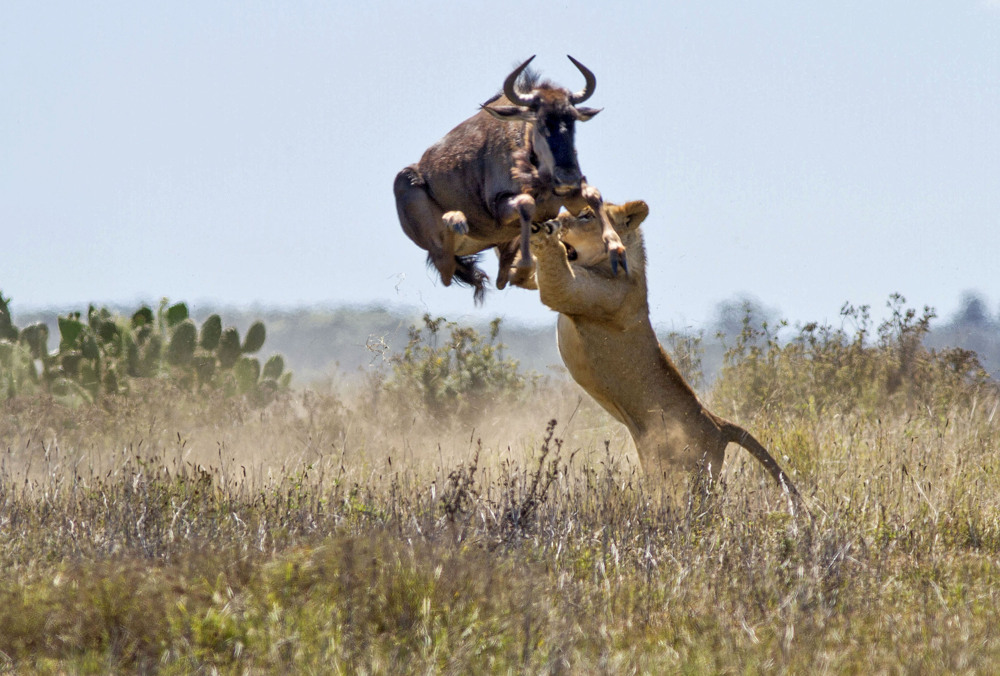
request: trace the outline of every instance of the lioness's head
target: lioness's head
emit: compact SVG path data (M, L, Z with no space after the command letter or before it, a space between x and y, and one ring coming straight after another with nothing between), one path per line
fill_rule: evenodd
M559 222L561 239L567 251L567 260L586 266L594 265L609 257L602 236L601 220L588 208L575 217L565 211L555 219ZM620 205L605 202L605 210L613 226L623 241L638 228L648 215L649 211L648 205L644 201L636 200Z

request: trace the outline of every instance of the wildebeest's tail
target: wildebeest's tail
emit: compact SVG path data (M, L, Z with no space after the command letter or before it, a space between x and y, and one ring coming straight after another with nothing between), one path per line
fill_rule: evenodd
M480 255L455 256L456 266L453 278L459 285L471 287L474 292L474 303L481 306L485 299L486 287L489 277L478 265ZM428 267L434 267L433 258L428 254L427 261Z
M781 487L785 489L793 496L798 497L799 495L797 490L790 480L767 450L746 429L728 421L719 419L718 422L725 439L729 442L736 443L751 453L764 467Z
M471 255L467 256L456 256L457 265L454 277L460 284L467 285L474 289L474 301L477 305L481 305L484 301L486 290L486 284L489 279L488 275L478 266L479 259L479 255Z

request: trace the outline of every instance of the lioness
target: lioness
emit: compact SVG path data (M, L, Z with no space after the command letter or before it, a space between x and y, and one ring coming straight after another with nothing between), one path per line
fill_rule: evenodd
M621 205L606 203L606 212L629 254L629 275L614 275L601 235L600 222L587 210L575 217L567 213L535 226L530 245L536 261L536 280L542 303L558 312L558 349L571 376L604 408L627 427L635 443L643 470L670 479L692 472L706 472L708 479L719 476L727 443L733 442L748 450L789 493L797 495L796 489L768 451L746 430L709 412L701 403L658 342L649 318L644 243L639 227L649 213L646 202L634 201Z

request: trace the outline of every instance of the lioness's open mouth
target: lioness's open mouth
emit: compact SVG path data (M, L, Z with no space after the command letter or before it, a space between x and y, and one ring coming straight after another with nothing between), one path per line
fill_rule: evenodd
M566 249L567 255L567 259L570 261L574 261L578 258L578 254L574 247L567 243L563 242Z

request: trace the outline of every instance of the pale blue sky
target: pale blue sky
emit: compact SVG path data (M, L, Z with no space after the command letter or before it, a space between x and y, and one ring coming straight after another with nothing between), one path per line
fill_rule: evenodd
M512 321L552 321L534 294L515 289L491 293L478 311L467 288L443 288L398 225L391 188L394 175L496 91L513 64L534 53L541 73L575 90L583 81L564 55L573 54L595 72L599 83L590 104L605 110L577 131L580 164L608 200L646 199L652 209L646 228L653 319L668 326L702 328L717 302L748 292L792 320L834 320L843 301L881 306L894 290L947 316L967 288L984 292L996 313L1000 276L1000 1L563 3L373 2L366 3L276 2L63 3L6 1L0 6L0 289L20 307L52 305L69 311L85 304L159 299L245 304L372 302L407 304L455 319L501 315ZM494 276L496 258L489 253L484 267Z

